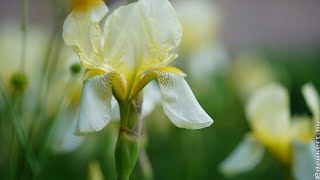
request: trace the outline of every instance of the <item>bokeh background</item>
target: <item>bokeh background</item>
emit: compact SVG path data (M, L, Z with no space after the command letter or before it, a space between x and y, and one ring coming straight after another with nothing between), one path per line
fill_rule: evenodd
M320 1L310 0L299 1L285 0L258 0L171 0L172 4L175 9L184 28L184 38L178 51L180 55L175 64L188 74L187 80L199 102L206 111L215 121L212 126L198 131L180 129L174 126L164 114L160 104L156 105L152 113L145 117L143 143L154 174L154 179L163 180L188 180L235 179L239 180L258 179L286 179L286 169L267 152L262 161L253 171L232 177L225 177L219 170L219 165L234 149L250 129L245 113L245 105L248 98L258 88L273 82L278 82L285 86L290 93L291 114L311 114L300 92L302 85L311 81L320 92L320 48ZM109 125L101 132L78 139L67 133L72 131L73 123L68 121L77 115L77 104L81 86L82 71L75 75L73 73L77 59L63 43L61 36L62 24L69 10L68 2L64 0L29 0L29 13L28 54L26 62L29 95L24 104L17 113L26 121L35 119L35 113L40 125L29 132L36 155L40 153L45 145L52 129L53 143L46 149L39 178L51 180L60 179L93 179L92 174L102 175L106 179L116 179L113 154L117 134L115 125ZM18 69L21 51L21 40L22 34L20 28L22 13L22 0L0 0L0 74L5 82L1 86L10 86L10 78ZM9 179L12 144L11 138L12 118L9 107L0 97L0 130L0 179ZM21 162L16 172L23 179L29 179L30 175L25 156L27 151L21 150L16 153L16 160ZM112 9L129 2L117 0L110 0L106 2ZM142 179L143 166L138 165L131 179ZM72 97L67 108L64 105L65 96ZM52 127L62 115L62 125ZM39 83L44 73L47 84ZM40 109L34 110L33 106L37 107L42 104ZM61 111L69 113L61 115Z

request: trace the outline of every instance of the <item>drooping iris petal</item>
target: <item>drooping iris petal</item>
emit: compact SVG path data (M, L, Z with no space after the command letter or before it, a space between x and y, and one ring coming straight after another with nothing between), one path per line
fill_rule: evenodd
M246 108L246 113L249 120L251 126L256 137L264 144L275 154L277 158L285 162L287 162L289 158L289 139L290 122L289 101L288 94L285 88L276 84L272 84L262 88L250 98Z
M312 113L313 117L315 120L319 120L320 118L320 107L319 96L315 88L312 84L307 84L303 86L302 91L303 94L306 102L308 106Z
M66 44L72 46L74 51L79 55L82 65L87 68L97 66L102 66L103 62L101 47L101 34L100 30L99 23L107 13L108 9L104 2L100 0L94 0L94 3L87 3L91 6L83 6L75 7L65 20L63 27L63 37Z
M233 175L240 173L246 172L252 170L261 160L263 156L265 150L262 144L259 143L252 135L248 134L245 138L232 153L226 160L224 160L220 166L220 169L223 174L232 176Z
M309 180L314 179L313 174L314 176L316 164L316 149L315 145L313 141L312 141L308 143L296 142L293 143L293 172L295 179L300 180Z
M105 29L104 56L107 62L113 67L128 76L159 64L170 56L170 51L179 45L182 34L182 29L176 17L174 10L168 0L141 0L138 2L121 7L114 11L114 13L107 18L105 25Z
M94 76L89 79L84 81L81 100L79 118L77 126L77 132L82 133L86 133L98 131L107 125L110 121L112 117L112 106L111 102L112 98L112 90L111 81L113 74L111 73L106 73L106 74Z
M156 71L158 80L159 82L162 99L162 104L164 111L170 120L177 126L182 128L193 129L198 129L210 126L213 122L210 116L205 112L196 99L185 79L177 74L163 71Z

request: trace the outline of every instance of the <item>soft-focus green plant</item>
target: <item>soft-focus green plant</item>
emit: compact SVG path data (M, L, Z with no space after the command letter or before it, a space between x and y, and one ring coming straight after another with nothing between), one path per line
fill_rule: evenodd
M81 69L75 70L71 67L79 64L76 60L76 55L70 52L67 47L61 44L61 39L56 36L56 32L52 34L52 38L48 40L49 34L47 29L35 26L30 26L24 22L22 34L18 24L14 21L7 21L2 23L0 30L1 42L0 55L1 59L0 74L0 111L1 133L0 138L3 145L0 148L2 152L0 156L9 164L8 168L4 168L4 177L10 179L23 178L27 178L39 176L47 164L47 159L51 152L52 143L58 127L62 125L73 123L74 118L62 118L67 114L76 109L78 105L81 85L80 73Z

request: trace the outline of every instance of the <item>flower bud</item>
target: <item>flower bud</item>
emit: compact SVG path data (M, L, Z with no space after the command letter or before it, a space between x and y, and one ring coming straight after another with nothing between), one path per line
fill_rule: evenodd
M28 80L26 75L24 73L20 72L13 74L11 78L11 84L15 92L16 91L24 91L26 88L28 84Z
M78 74L81 70L81 65L79 63L75 63L71 65L70 69L73 75L74 74Z

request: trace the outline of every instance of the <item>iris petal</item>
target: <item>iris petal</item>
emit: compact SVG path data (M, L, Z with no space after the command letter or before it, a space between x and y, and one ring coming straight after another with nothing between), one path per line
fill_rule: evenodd
M294 142L293 145L293 172L296 180L309 180L314 179L313 174L314 176L316 164L316 157L317 155L315 151L316 147L313 141L309 142L311 143Z
M315 120L319 120L320 118L320 107L319 96L315 88L312 84L307 84L303 86L302 91L307 104L311 111Z
M285 163L289 162L289 145L290 137L288 136L291 127L290 120L289 99L288 94L285 88L280 85L276 84L270 84L257 91L254 95L250 98L246 108L246 112L247 116L256 138L258 139L269 148L272 153L279 159Z
M205 112L196 99L193 93L184 78L174 73L167 72L163 71L156 71L158 80L159 82L162 99L162 104L164 111L170 120L177 126L182 128L193 129L198 129L207 127L211 125L213 121L209 115Z
M107 13L108 9L104 2L99 0L96 0L95 3L90 3L91 7L81 8L76 8L69 14L64 23L63 28L63 37L66 44L73 47L73 50L79 55L82 65L88 68L96 66L101 66L103 63L103 59L101 55L102 54L101 49L101 34L100 30L99 23Z
M263 156L265 150L262 144L259 143L252 135L248 134L245 138L232 153L227 159L223 161L220 167L221 172L225 174L226 175L234 175L238 173L241 173L249 171L253 169L261 160Z
M158 65L162 62L170 57L170 51L179 45L182 35L182 29L180 24L177 19L175 12L168 0L142 0L119 8L112 13L105 22L105 31L104 56L110 65L128 76Z
M113 73L106 73L106 74L95 76L91 78L84 81L81 100L79 116L76 132L81 133L87 133L92 132L99 131L107 125L110 121L112 117L112 106L111 102L112 98L112 79Z

